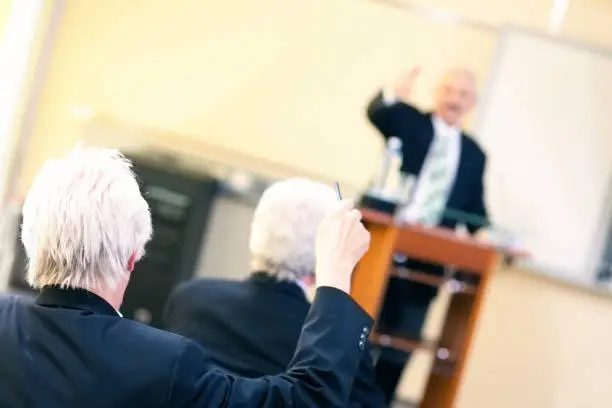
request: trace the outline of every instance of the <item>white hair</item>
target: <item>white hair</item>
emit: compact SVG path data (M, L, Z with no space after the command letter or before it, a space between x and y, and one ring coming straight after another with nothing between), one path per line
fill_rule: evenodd
M250 249L252 256L252 263L251 267L255 270L263 270L270 273L281 274L294 279L301 279L314 275L315 263L315 244L317 228L325 216L339 204L334 189L324 184L304 179L290 179L274 183L264 192L255 211L251 226Z
M22 240L29 262L27 276L29 284L35 288L50 285L96 290L113 289L121 282L128 278L128 263L133 254L138 261L144 254L144 248L152 233L152 224L148 205L142 196L131 168L131 163L119 151L111 149L78 147L62 158L48 161L36 177L23 206Z

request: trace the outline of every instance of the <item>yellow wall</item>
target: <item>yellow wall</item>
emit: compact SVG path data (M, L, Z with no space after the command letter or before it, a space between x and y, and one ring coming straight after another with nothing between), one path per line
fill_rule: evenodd
M365 102L380 85L416 61L428 68L417 92L421 99L428 100L433 81L446 64L463 63L483 74L495 43L490 36L429 22L363 1L345 0L313 0L309 1L263 0L258 2L185 0L178 6L164 1L132 0L129 7L122 0L109 0L92 10L91 2L70 2L65 15L39 117L25 168L26 185L44 158L68 149L79 136L79 121L69 115L71 105L87 105L106 116L190 135L209 142L358 184L368 180L380 146L379 138L366 126L362 114ZM440 54L431 54L432 47L440 48ZM317 151L314 161L308 152Z
M605 408L610 406L609 369L612 363L612 350L609 346L612 335L612 301L609 297L603 297L556 285L547 280L517 271L500 272L493 281L480 331L477 337L459 407L464 408L515 408L519 407L548 408Z
M1 41L4 34L4 31L11 11L12 5L12 1L10 0L1 0L0 3L0 41Z
M549 280L518 270L498 271L493 280L468 365L457 408L512 408L523 407L546 408L609 407L608 369L612 363L612 351L607 345L612 335L612 325L609 316L612 311L612 299L556 284ZM423 373L432 363L428 353L418 353L404 376L401 386L401 395L407 398L417 399L425 385ZM431 310L426 331L433 334L441 322L446 299L443 295Z
M27 185L45 157L65 151L79 138L79 121L69 115L71 105L85 105L108 117L170 130L218 145L359 185L369 178L381 144L360 115L366 100L383 83L417 62L425 69L415 93L416 100L428 105L434 80L447 65L466 65L485 78L496 40L492 34L433 21L367 0L281 0L241 1L183 0L179 5L161 0L90 0L86 2L68 1L39 117L25 168L23 184ZM420 0L424 3L444 6L493 24L508 22L535 27L546 26L550 0ZM612 46L612 31L607 23L612 16L612 8L599 0L584 0L569 9L565 33L576 38ZM316 150L317 163L307 152Z
M26 159L22 186L27 186L44 159L67 150L81 137L80 121L69 113L74 105L88 106L105 116L184 134L197 139L356 184L367 182L380 148L380 142L361 116L365 101L378 86L415 62L423 65L424 74L415 95L417 100L427 105L434 80L447 65L464 64L484 76L491 60L496 38L488 34L433 22L364 0L262 0L255 2L239 0L184 0L179 3L162 0L91 0L68 2ZM494 282L463 392L461 407L478 408L532 407L543 408L608 407L610 402L605 393L612 356L603 345L610 341L612 304L608 299L599 299L518 273L499 273ZM494 23L509 22L544 28L550 0L491 0L426 1L445 5ZM597 43L612 45L612 31L608 29L612 8L597 0L587 0L569 10L566 34ZM403 393L410 395L417 393L419 380L408 375Z

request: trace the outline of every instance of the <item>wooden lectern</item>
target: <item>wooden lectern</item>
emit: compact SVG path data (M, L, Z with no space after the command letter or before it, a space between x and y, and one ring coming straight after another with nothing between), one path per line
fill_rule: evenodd
M453 292L440 338L434 341L400 338L372 333L371 342L411 352L417 349L427 349L435 354L435 362L430 373L424 396L419 408L452 408L456 398L475 329L480 313L492 270L497 266L501 255L496 247L469 238L459 237L451 231L440 229L428 229L415 225L395 226L391 216L362 209L364 223L371 234L370 248L355 270L352 285L352 296L372 317L377 318L386 291L387 281L391 276L412 280L427 285L440 286L450 281ZM470 276L469 283L462 283L454 279L454 275L450 273L443 277L433 276L417 271L397 270L393 268L392 257L393 253L408 254L411 258L448 266Z

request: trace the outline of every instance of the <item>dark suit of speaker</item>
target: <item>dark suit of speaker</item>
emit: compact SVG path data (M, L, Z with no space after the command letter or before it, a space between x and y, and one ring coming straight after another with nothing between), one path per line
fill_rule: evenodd
M370 121L386 140L394 135L403 141L403 156L402 171L416 177L417 183L435 134L432 113L424 113L409 105L401 102L386 104L381 93L369 103L367 113ZM454 229L458 223L458 219L450 215L448 210L454 210L474 216L465 223L471 233L486 225L487 213L485 204L483 180L487 155L468 134L461 132L459 158L454 180L450 189L446 206L447 211L442 217L438 227ZM390 280L382 311L379 317L378 330L384 333L395 334L419 339L431 300L437 295L437 288L419 283L394 278ZM377 365L377 371L380 383L390 399L409 355L396 350L384 349ZM402 266L424 272L441 276L443 272L442 266L410 260L400 262Z
M0 297L0 349L2 353L0 368L0 407L15 408L102 408L263 407L345 407L354 379L366 349L360 345L364 333L369 331L371 319L349 296L333 288L320 288L308 315L294 356L285 374L252 380L234 377L211 368L205 354L197 344L178 335L162 331L129 319L124 319L103 299L87 291L44 287L35 302L13 296Z
M301 287L294 283L282 281L263 273L255 273L244 281L232 281L217 279L200 279L182 284L171 294L164 318L167 329L185 336L199 343L215 365L235 374L251 377L276 374L284 371L291 359L310 305ZM383 396L375 381L371 358L367 353L363 359L351 393L349 407L362 407L381 408L385 405Z

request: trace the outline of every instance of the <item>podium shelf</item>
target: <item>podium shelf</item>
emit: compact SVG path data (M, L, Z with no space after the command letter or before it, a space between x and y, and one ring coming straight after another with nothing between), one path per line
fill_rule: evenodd
M438 276L413 269L398 267L391 269L390 276L395 278L404 279L415 282L434 287L441 287L448 283L450 286L450 290L454 293L464 293L473 295L477 293L477 289L476 285L469 284L456 279L451 276Z
M436 354L436 360L444 361L446 366L449 364L454 366L457 357L454 352L446 348L440 347L436 341L423 339L423 340L412 339L377 333L373 332L370 336L370 342L373 344L392 348L409 353L419 350L426 350Z

